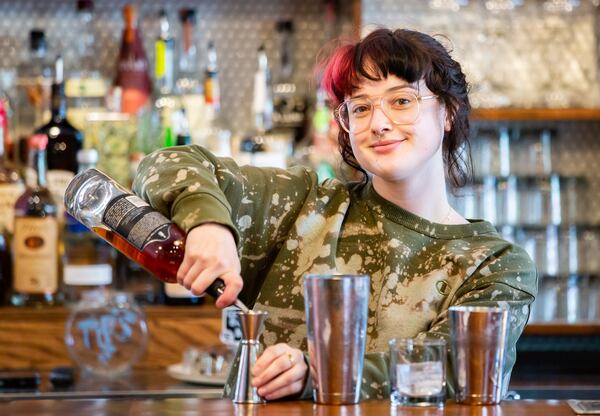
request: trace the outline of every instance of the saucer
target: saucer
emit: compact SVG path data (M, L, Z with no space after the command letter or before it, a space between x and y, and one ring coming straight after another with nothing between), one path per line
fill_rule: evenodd
M209 375L189 373L188 371L185 371L183 365L179 363L180 364L176 364L170 365L167 369L168 374L172 377L178 380L191 383L197 384L217 386L224 386L227 378L227 373L223 374Z

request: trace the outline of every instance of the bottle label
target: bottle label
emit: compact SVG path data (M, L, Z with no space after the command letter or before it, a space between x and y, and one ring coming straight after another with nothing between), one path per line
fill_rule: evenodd
M64 213L64 196L68 185L74 176L73 172L64 170L54 170L54 169L47 172L48 187L52 195L53 201L56 205L58 210L56 216L62 220Z
M55 217L38 218L24 217L19 217L15 219L14 240L14 288L16 292L33 294L46 293L56 293L58 286L58 252L57 248L58 236L58 225Z
M13 227L15 203L18 198L24 191L24 185L17 183L13 184L0 184L0 231L5 228L11 235L13 232Z
M169 227L171 223L168 219L158 212L153 209L150 205L135 195L121 195L110 201L103 215L103 223L115 232L124 238L140 250L143 250L145 246L154 241L163 241L169 239Z

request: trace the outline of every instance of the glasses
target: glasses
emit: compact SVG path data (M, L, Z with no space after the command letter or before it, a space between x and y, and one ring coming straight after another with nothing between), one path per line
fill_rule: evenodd
M378 99L379 105L386 116L396 125L409 125L414 123L419 117L419 105L420 101L436 98L437 95L420 96L408 91L390 91L385 94L378 97L360 97L347 100L342 103L335 111L335 116L343 129L348 133L357 134L365 131L369 129L374 111Z

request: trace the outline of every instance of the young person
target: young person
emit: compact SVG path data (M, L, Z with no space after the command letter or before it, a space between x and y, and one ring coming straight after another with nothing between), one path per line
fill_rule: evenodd
M387 361L388 340L395 337L449 338L447 311L451 305L502 305L510 308L510 337L504 374L507 382L515 359L515 344L526 323L537 288L536 268L524 250L502 239L490 223L480 220L466 220L449 205L445 188L461 186L469 178L463 161L469 133L467 84L460 66L434 38L415 31L378 29L356 43L338 48L325 64L322 85L336 104L341 155L346 163L363 173L363 181L346 184L334 179L318 183L315 173L300 166L285 170L237 165L232 159L219 159L198 145L166 149L153 153L142 162L134 186L135 191L188 232L185 258L178 272L178 281L198 295L218 276L226 282L226 291L217 301L217 307L228 306L238 296L247 304L269 313L262 339L266 348L252 371L259 394L270 400L288 396L309 398L311 386L306 359L306 330L302 286L304 274L333 272L371 275L371 290L362 399L389 396Z

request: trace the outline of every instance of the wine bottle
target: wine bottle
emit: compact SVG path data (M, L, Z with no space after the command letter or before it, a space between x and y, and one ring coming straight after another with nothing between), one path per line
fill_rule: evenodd
M47 135L38 134L30 137L28 141L30 157L30 165L35 171L37 179L35 184L28 185L25 191L17 200L15 206L14 237L14 257L13 292L11 298L12 304L16 306L50 306L60 303L59 295L58 256L58 233L57 208L46 185L46 150L48 139Z
M62 201L66 187L78 170L77 155L83 144L83 134L72 125L66 117L67 105L63 75L63 58L59 55L55 62L55 79L51 89L51 117L50 121L36 130L35 134L42 134L48 136L48 145L46 153L47 161L47 179L49 188L55 201ZM63 209L62 204L58 209L58 217L62 223Z

